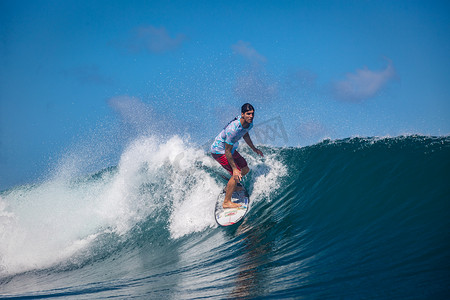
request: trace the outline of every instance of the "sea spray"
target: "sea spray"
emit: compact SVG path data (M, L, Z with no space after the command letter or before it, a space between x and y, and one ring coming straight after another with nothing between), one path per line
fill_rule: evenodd
M1 240L0 252L2 272L10 274L45 268L67 261L75 256L81 256L76 259L77 263L89 258L90 253L87 249L96 245L103 238L112 234L116 243L126 240L129 232L137 226L159 226L168 231L171 238L175 239L216 226L213 215L215 200L226 183L221 176L227 174L211 157L207 152L187 143L177 135L162 143L154 136L144 136L134 140L123 152L117 167L110 167L93 175L80 175L82 171L79 166L87 166L84 161L76 161L77 156L73 153L60 164L46 181L32 185L17 187L4 193L1 202L0 228ZM253 199L257 201L266 197L276 188L278 178L286 173L286 168L272 155L268 154L264 162L251 153L246 153L246 157L253 172ZM244 147L243 152L249 152L248 147ZM79 159L86 159L85 155L81 155ZM149 224L148 219L155 225Z

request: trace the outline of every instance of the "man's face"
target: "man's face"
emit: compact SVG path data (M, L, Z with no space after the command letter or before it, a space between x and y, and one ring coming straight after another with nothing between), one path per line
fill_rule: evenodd
M248 111L244 113L242 113L242 117L243 117L245 122L248 123L252 123L254 116L254 110L249 110L251 111Z

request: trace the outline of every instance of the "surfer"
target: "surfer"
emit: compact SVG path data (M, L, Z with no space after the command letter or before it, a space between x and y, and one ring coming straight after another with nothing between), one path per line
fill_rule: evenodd
M242 157L236 149L242 137L252 150L261 156L263 156L262 151L256 148L253 143L248 132L253 127L254 109L252 105L246 102L241 108L241 115L232 120L216 137L211 147L211 153L214 159L232 175L227 185L225 199L223 205L224 209L242 206L231 201L231 197L237 186L237 184L249 171L246 160Z

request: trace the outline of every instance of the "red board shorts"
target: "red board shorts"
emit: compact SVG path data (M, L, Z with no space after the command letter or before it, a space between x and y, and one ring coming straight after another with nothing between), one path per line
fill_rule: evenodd
M215 154L213 153L211 154L214 159L219 162L221 166L225 168L231 175L233 174L232 169L225 155L226 154ZM232 155L234 161L236 166L239 170L241 170L247 166L247 162L246 161L238 152L239 151L235 151Z

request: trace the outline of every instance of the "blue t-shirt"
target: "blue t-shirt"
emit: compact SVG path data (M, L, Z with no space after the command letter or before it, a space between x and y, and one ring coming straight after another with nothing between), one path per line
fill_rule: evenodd
M218 154L225 154L225 143L229 144L233 146L231 153L234 153L239 144L239 140L253 127L253 123L250 124L248 128L244 128L241 124L240 120L241 116L238 116L237 119L229 123L216 137L211 147L211 153Z

